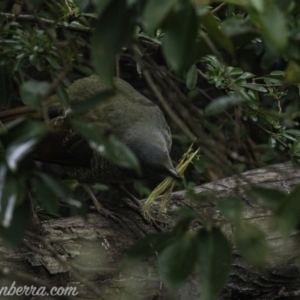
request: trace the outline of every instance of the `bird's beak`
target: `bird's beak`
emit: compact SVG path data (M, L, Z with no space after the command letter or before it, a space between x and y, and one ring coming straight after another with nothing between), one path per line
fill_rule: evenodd
M170 176L175 179L179 181L182 181L182 178L181 177L174 168L170 168L169 170L168 168L168 172L169 176Z

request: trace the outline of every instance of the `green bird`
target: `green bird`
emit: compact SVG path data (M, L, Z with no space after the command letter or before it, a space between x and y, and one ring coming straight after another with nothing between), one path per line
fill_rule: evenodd
M97 104L77 117L80 120L93 123L101 133L112 133L122 142L131 149L139 161L142 169L143 177L147 177L154 173L181 179L174 168L169 154L172 142L170 129L159 107L142 95L126 82L119 78L114 78L115 92L112 96ZM78 134L62 127L49 134L36 150L35 160L62 165L68 177L73 178L82 183L92 183L96 182L109 183L123 183L132 181L139 177L134 171L116 165L105 158L97 151L92 150L88 142ZM94 75L77 80L66 89L72 109L85 102L108 88L98 76ZM53 95L45 102L50 116L54 114L61 116L65 113L57 95ZM61 118L57 120L65 121Z

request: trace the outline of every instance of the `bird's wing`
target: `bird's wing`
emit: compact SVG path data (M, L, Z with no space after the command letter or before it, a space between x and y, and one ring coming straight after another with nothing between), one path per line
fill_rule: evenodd
M88 144L80 135L76 133L72 133L68 130L60 130L58 131L50 132L45 138L38 146L35 155L35 159L38 161L52 163L66 166L81 167L89 167L91 159L93 155L93 151Z

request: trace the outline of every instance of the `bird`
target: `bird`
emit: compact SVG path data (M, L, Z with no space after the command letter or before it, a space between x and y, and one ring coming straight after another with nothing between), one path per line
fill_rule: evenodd
M141 94L125 81L119 78L114 78L115 93L107 99L100 102L77 117L79 120L93 123L99 131L113 134L133 152L140 164L142 171L142 176L131 170L116 165L105 158L98 152L92 150L88 142L77 133L68 129L56 130L48 135L36 150L35 157L37 161L59 164L63 167L68 177L73 178L83 183L93 183L97 182L108 183L125 183L141 177L146 178L153 174L158 174L171 177L180 180L181 178L174 168L170 155L172 142L170 129L162 112L158 106ZM85 102L109 87L96 74L76 80L66 89L72 109ZM58 95L53 95L45 103L50 115L54 113L60 115L64 114L64 109L59 100Z

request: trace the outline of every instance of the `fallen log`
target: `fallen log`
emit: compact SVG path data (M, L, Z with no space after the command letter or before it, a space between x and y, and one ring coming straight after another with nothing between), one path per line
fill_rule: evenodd
M139 215L121 205L116 205L115 212L121 216L122 222L117 223L96 213L89 214L87 221L79 216L57 219L44 222L26 235L22 244L13 250L6 247L1 242L0 249L0 287L10 287L14 281L16 286L32 285L38 287L44 286L49 292L52 287L76 287L77 294L76 299L188 299L201 299L201 291L195 278L191 277L179 290L171 291L164 287L156 271L156 256L151 257L129 269L119 271L118 267L128 248L147 233L155 230L145 223ZM245 191L253 185L276 188L289 194L295 186L300 183L300 169L294 168L290 162L250 171L228 178L202 185L194 189L195 195L209 194L215 197L225 197L229 195L239 195L243 203L243 219L247 222L253 223L265 232L271 250L265 267L259 269L249 265L234 249L234 260L229 280L219 299L296 299L300 294L300 278L298 260L300 255L298 231L293 232L288 239L283 240L279 232L270 225L271 212L249 199ZM203 217L210 217L217 223L224 221L224 217L216 207L213 201L197 202L187 199L185 191L174 192L167 210L189 206L200 213ZM178 220L178 216L157 213L160 203L158 199L154 205L153 214L157 219L165 223L165 230L170 230ZM227 237L231 240L233 227L229 223L222 227ZM196 230L200 225L195 222L190 230ZM48 299L37 295L33 299Z

